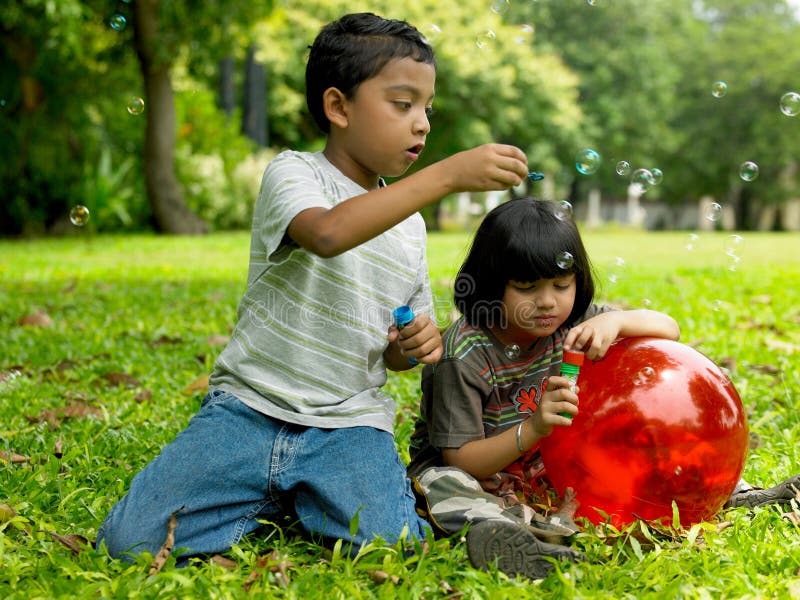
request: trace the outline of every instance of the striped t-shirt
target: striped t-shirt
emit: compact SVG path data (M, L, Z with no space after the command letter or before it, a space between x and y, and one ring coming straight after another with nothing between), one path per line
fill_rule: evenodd
M367 192L329 163L322 153L284 152L272 160L265 171L254 212L247 288L238 308L238 321L229 343L216 360L209 387L231 392L253 409L286 422L324 428L368 426L392 432L395 415L395 401L381 390L387 378L383 355L394 308L408 303L418 315L433 313L425 253L426 235L423 218L417 214L360 246L331 258L322 258L293 244L286 234L288 225L299 212L312 207L330 208L349 198Z
M530 416L537 408L549 377L560 374L563 351L563 342L569 328L563 325L553 335L538 339L531 348L511 352L487 329L469 325L461 316L443 335L444 356L436 365L426 365L422 373L420 417L411 440L409 474L416 475L429 466L442 466L441 448L459 448L468 442L495 436ZM605 305L591 304L576 324L611 308Z

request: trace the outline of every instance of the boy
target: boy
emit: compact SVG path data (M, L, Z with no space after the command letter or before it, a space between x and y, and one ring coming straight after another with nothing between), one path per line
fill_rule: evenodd
M408 24L365 13L347 15L323 28L311 47L306 74L308 107L327 139L323 153L285 151L266 168L254 213L248 281L231 341L217 359L203 406L187 427L132 482L129 492L111 511L97 534L112 555L145 551L155 554L164 543L171 514L177 516L174 547L188 549L180 558L224 552L264 520L293 514L307 532L327 541L343 538L357 546L378 536L392 542L404 535L424 539L427 523L415 512L415 501L392 438L395 402L381 391L387 369L408 370L411 357L422 364L434 364L442 354L441 337L429 315L432 303L425 259L425 227L418 210L456 191L503 190L520 183L528 173L524 152L510 145L488 144L457 154L387 186L380 176L401 176L422 153L430 126L428 117L434 95L435 67L433 51L418 31ZM390 325L392 308L409 303L418 316L401 331ZM356 518L357 533L350 535L350 523Z

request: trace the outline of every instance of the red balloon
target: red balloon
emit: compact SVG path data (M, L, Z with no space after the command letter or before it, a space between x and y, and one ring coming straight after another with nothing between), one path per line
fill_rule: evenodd
M580 410L569 427L557 427L539 444L547 476L560 495L568 487L575 489L580 506L576 514L596 523L604 522L607 514L617 527L638 519L672 521L674 500L683 526L712 518L730 496L741 474L749 445L748 427L740 398L731 381L719 367L703 354L680 342L653 338L626 338L612 345L602 360L584 362L578 378Z

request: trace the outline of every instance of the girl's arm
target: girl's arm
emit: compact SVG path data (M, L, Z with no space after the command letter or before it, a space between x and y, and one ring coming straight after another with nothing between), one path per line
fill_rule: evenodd
M462 469L477 479L485 479L504 469L551 432L554 426L570 426L572 420L558 413L568 413L573 416L578 413L578 395L570 389L570 381L563 377L554 376L549 378L547 390L543 396L536 411L520 425L516 425L498 435L469 442L458 448L444 448L441 453L445 464ZM517 438L517 428L520 427L519 440Z
M652 310L641 309L637 310L612 311L599 314L590 318L570 329L564 341L564 348L568 350L583 350L589 360L600 360L606 353L610 345L618 338L648 336L676 340L680 338L680 329L676 321L670 315Z

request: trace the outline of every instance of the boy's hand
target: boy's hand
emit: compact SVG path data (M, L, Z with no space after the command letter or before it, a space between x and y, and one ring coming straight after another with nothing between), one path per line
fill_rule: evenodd
M452 181L452 187L454 191L479 191L502 190L518 185L526 178L529 171L526 156L520 149L514 146L503 144L489 143L452 155L442 161Z
M441 335L437 327L428 315L421 314L415 316L411 322L399 330L393 325L389 327L388 338L390 346L394 345L398 347L400 352L406 359L413 358L422 364L432 364L438 362L442 355L443 351Z

